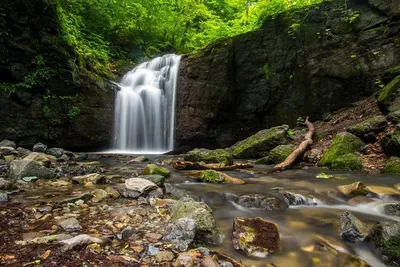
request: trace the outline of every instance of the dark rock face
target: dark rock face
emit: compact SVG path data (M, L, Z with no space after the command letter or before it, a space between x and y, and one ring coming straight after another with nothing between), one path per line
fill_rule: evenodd
M368 0L348 1L350 10L359 16L351 23L342 1L335 1L324 3L308 11L296 11L296 14L281 14L274 18L266 20L261 29L229 39L222 40L194 54L182 56L177 97L177 123L176 136L178 145L189 147L209 147L228 146L239 140L246 138L258 130L285 123L294 124L299 116L309 115L313 120L322 118L322 114L348 106L362 97L370 95L378 89L374 82L386 70L398 64L397 60L400 56L400 30L398 1ZM290 29L295 23L302 24L295 30Z
M94 150L109 146L113 121L114 91L104 77L100 77L89 70L84 71L74 63L75 54L63 42L61 35L55 6L47 1L39 0L3 0L2 5L2 11L5 15L0 21L0 26L6 34L0 39L0 84L17 84L23 82L26 76L35 72L39 67L38 58L44 58L46 67L57 72L48 79L40 79L30 88L17 88L13 94L0 90L0 140L10 138L23 147L31 147L36 143L40 141L54 148L54 146L79 150Z
M346 242L353 243L364 240L365 238L368 234L368 228L359 220L352 214L350 212L346 211L341 215L340 219L341 223L340 228L340 235L342 239Z

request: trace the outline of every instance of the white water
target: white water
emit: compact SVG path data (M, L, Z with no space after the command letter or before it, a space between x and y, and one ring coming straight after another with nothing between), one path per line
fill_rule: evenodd
M136 154L161 154L173 150L174 146L175 104L175 99L178 73L180 60L180 56L174 55L166 55L141 64L126 74L118 85L120 89L117 94L115 106L114 152Z

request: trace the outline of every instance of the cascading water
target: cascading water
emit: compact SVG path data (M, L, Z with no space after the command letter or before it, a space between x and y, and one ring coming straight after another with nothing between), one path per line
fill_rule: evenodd
M115 108L114 149L120 152L127 152L145 154L155 154L164 153L172 150L174 145L175 105L175 94L180 60L180 56L174 55L166 55L141 64L126 74L118 85L120 89L117 94Z

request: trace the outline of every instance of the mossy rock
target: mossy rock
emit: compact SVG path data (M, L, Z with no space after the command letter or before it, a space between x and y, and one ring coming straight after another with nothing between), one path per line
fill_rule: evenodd
M261 158L268 155L271 150L279 145L283 145L288 143L287 130L290 128L286 125L284 125L260 131L246 139L238 142L227 150L232 154L234 158L253 159Z
M391 157L386 164L383 171L384 173L395 174L400 174L400 158L398 157Z
M368 119L362 122L352 126L347 129L347 131L355 135L360 138L365 142L375 142L376 140L376 134L385 129L388 123L387 122L386 117L381 115L382 116L376 116Z
M207 171L203 171L202 174L200 181L208 183L220 183L224 181L224 177L223 177L217 172L213 170L205 170Z
M278 164L284 161L296 148L296 146L290 144L288 145L280 145L276 147L270 151L269 155L254 162L257 164Z
M394 79L398 76L400 75L400 65L398 65L385 71L383 79L383 82L388 83Z
M322 158L317 165L332 167L332 165L340 156L347 155L347 156L340 159L335 164L336 168L342 166L343 162L347 161L351 162L355 160L355 156L349 156L346 154L357 154L363 148L364 144L361 139L354 135L347 132L343 132L336 135L331 144L329 148L325 153Z
M333 161L331 165L331 169L350 170L361 170L363 167L361 158L359 154L354 154L350 153L345 155L340 156Z
M398 95L400 88L400 75L399 75L383 88L379 95L378 100L378 104L381 110L386 113L390 110L392 112L400 109L396 109L395 104L393 107L393 103L396 99Z
M400 122L400 110L399 110L392 112L387 115L387 120L395 124L399 124Z
M382 221L376 224L375 224L367 238L368 242L374 245L375 247L382 256L382 259L390 266L397 266L400 262L400 222L390 221Z
M233 159L231 154L226 151L222 149L211 150L205 149L195 149L191 151L190 151L184 156L184 160L189 161L195 162L216 163L221 163L225 165L226 166L233 165Z
M342 185L337 187L339 191L348 197L362 196L365 196L369 194L370 192L370 191L366 185L365 187L365 184L359 181L351 184L346 185Z
M398 128L393 134L389 134L385 136L382 140L381 144L384 152L385 152L386 155L393 156L399 156L400 158L400 131Z
M156 166L158 165L152 164L148 164L145 168L142 173L144 175L160 175L167 178L168 177L170 176L170 172L167 168Z

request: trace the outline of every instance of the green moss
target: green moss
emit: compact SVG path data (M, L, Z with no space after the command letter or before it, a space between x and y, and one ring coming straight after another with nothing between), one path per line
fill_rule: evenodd
M222 149L211 150L205 149L195 149L191 151L190 151L184 156L184 160L189 161L195 162L216 163L220 163L226 166L233 165L233 159L231 154L226 151Z
M203 182L212 183L218 183L223 182L224 178L220 176L221 175L217 172L212 170L207 170L203 172L202 173L201 181Z
M396 157L391 157L386 164L383 171L385 173L400 174L400 158Z
M170 171L166 168L160 167L154 164L148 164L143 171L142 174L147 175L160 175L165 177L169 177L170 175Z
M269 67L268 63L263 66L263 70L265 75L265 79L268 80L269 80Z
M280 163L286 159L296 148L296 146L292 145L279 145L270 151L269 155L256 161L255 163L258 164L276 164Z
M318 164L330 167L332 167L333 162L341 156L348 154L352 154L360 152L364 144L359 138L352 134L347 132L344 132L337 134L329 148L325 153L321 160L320 160ZM337 163L337 166L340 166L341 163Z
M285 144L288 142L287 138L287 134L288 126L279 126L268 129L260 131L246 139L239 142L232 146L229 150L235 158L260 158L266 156L274 148L279 145Z
M387 106L390 104L393 94L398 93L398 92L400 85L400 75L395 78L387 85L383 88L379 95L378 99L378 103Z
M361 170L363 166L362 163L362 161L360 155L356 154L345 154L347 155L343 155L337 158L332 162L331 167L333 169L352 170Z
M348 131L349 132L359 137L370 132L376 132L383 129L387 126L387 121L385 116L375 116L355 125L352 126L347 129Z

